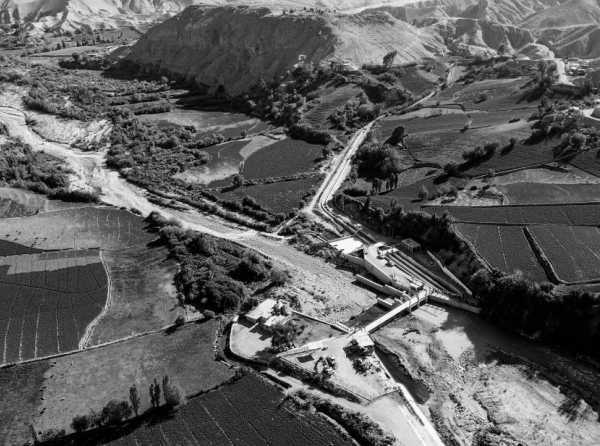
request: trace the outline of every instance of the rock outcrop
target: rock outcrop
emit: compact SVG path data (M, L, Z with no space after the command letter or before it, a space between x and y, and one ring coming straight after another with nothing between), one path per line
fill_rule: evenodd
M417 60L443 51L442 41L385 12L368 12L352 15L302 13L296 14L273 14L268 8L240 7L219 7L195 6L151 29L134 45L128 58L130 62L146 69L173 74L209 88L222 87L228 95L239 95L262 78L267 81L278 79L300 62L317 65L333 60L344 61L357 66L367 63L380 63L384 55L393 49L398 51L397 61Z

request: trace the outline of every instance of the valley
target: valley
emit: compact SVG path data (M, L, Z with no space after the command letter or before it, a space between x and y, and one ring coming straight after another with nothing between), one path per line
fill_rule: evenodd
M12 0L0 7L0 355L0 445L314 445L596 445L600 440L598 377L600 233L596 61L591 36L597 26L594 5L583 2L404 2L222 2L166 1L92 4L81 0L49 3ZM573 10L556 20L551 11Z

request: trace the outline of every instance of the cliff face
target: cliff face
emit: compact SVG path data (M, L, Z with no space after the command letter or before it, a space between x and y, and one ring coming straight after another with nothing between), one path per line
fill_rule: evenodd
M441 43L430 36L421 35L420 31L386 13L366 13L344 16L310 14L290 15L273 14L266 8L232 7L205 7L189 7L177 16L151 29L132 49L128 59L137 65L182 76L188 80L212 88L222 85L228 94L236 95L245 91L262 77L268 81L283 75L297 63L301 55L309 62L316 64L332 59L348 59L358 66L364 63L381 62L383 55L396 48L399 52L399 60L412 60L428 55L441 48Z

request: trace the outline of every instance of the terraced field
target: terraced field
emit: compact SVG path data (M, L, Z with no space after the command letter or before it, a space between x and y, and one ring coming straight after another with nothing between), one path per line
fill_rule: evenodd
M151 446L164 446L187 445L193 446L218 445L260 446L268 444L275 445L304 446L322 445L335 446L353 445L352 441L341 436L335 428L318 415L307 413L300 414L294 413L281 403L283 395L278 389L255 376L249 375L232 384L227 385L199 397L193 398L171 418L161 422L152 423L138 429L126 436L108 443L114 446L129 446L140 444Z

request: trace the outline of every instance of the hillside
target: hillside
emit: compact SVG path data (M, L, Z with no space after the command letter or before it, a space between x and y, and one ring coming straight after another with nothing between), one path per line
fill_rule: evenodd
M183 13L153 28L134 45L128 59L135 64L153 70L163 71L183 77L189 81L212 88L222 85L228 94L237 95L258 82L261 77L268 81L282 76L297 63L301 54L306 61L316 65L334 59L340 60L347 59L358 66L367 63L380 63L385 54L394 49L398 51L398 62L415 60L443 52L442 43L434 37L384 12L367 12L356 15L315 14L275 15L265 8L229 7L191 7Z
M46 30L60 28L66 30L78 29L87 26L94 27L102 24L106 27L117 27L123 25L134 25L160 19L166 16L170 16L199 1L195 0L96 0L92 1L80 0L9 0L1 3L0 10L0 24L21 23L30 24L34 30Z
M443 36L445 41L454 52L463 53L467 55L483 54L493 55L502 46L504 50L510 53L516 51L525 46L534 42L534 38L529 31L513 26L500 24L484 20L457 18L448 18L439 20L434 27Z
M578 25L597 24L600 20L600 7L597 0L569 0L565 2L543 10L533 15L522 23L523 28L539 30L546 28L557 28L568 27Z

